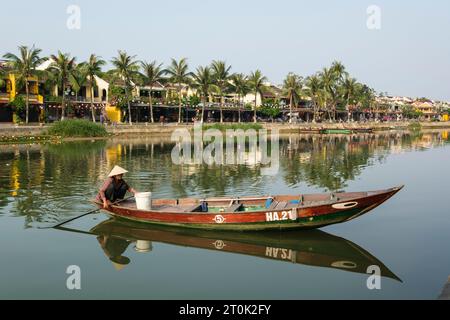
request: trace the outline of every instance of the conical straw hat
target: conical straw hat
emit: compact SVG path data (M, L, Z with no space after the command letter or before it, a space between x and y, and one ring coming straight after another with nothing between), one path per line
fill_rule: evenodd
M124 169L119 166L116 165L110 173L108 177L114 177L114 176L123 174L128 172L128 171Z

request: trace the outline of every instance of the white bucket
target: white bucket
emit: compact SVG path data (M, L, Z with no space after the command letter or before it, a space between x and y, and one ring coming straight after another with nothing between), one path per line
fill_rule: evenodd
M137 209L142 210L151 210L152 194L151 192L144 192L142 193L137 193L135 194L136 204Z
M136 243L135 248L134 246L136 252L142 253L146 253L152 251L152 243L149 241L142 240L138 240Z

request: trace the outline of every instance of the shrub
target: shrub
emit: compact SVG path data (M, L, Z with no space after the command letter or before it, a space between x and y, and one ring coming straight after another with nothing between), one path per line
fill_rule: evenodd
M411 131L421 131L422 127L420 123L419 122L415 122L413 123L412 123L408 125L408 129Z
M107 132L104 126L85 120L66 120L64 121L56 122L49 128L47 133L48 135L66 137L102 137L107 136Z

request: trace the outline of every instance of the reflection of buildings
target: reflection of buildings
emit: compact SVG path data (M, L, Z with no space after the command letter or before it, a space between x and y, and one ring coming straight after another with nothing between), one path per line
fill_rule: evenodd
M298 264L328 268L357 273L366 274L368 266L375 265L380 267L382 276L401 281L397 276L393 273L380 261L362 248L348 240L318 230L283 233L281 237L279 232L242 233L207 231L159 227L110 219L99 224L92 229L90 233L97 236L102 248L109 259L121 268L130 263L130 259L124 256L126 249L134 242L136 252L150 252L152 248L152 242L157 242L171 244L179 246L242 254L268 259L283 261ZM79 231L67 228L60 228L60 230L78 232Z
M241 193L249 192L247 183L261 177L260 165L261 150L252 152L246 154L247 165L211 165L201 164L175 165L170 158L173 147L170 138L124 138L120 137L107 141L88 141L50 145L0 145L1 158L0 163L0 206L3 207L14 202L12 210L18 215L27 216L31 222L44 220L50 212L65 212L59 209L73 206L74 201L85 202L87 196L95 195L100 184L115 164L123 164L130 172L127 179L138 188L163 190L166 197L175 193L181 197L206 192L210 195L233 193L237 190ZM280 138L279 161L280 169L277 178L289 185L304 183L329 190L341 190L345 188L347 181L354 179L367 167L384 160L388 154L435 147L448 144L448 130L437 130L420 133L410 132L389 132L344 136L296 135Z

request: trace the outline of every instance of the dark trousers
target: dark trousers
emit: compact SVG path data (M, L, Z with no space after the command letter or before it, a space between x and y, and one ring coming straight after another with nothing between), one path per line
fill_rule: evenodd
M112 202L117 202L115 201L124 199L126 193L128 189L128 185L124 183L123 183L118 186L114 186L114 183L111 183L105 192L106 199L107 199Z

